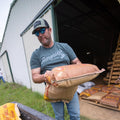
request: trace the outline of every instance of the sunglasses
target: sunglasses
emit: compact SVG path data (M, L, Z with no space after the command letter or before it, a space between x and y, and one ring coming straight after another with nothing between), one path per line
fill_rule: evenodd
M46 29L47 28L41 28L41 29L35 32L35 34L38 38L39 34L39 33L44 34Z

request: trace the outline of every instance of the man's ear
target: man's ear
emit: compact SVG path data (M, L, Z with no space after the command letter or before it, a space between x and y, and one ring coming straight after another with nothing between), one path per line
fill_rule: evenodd
M48 28L50 32L52 32L52 28Z

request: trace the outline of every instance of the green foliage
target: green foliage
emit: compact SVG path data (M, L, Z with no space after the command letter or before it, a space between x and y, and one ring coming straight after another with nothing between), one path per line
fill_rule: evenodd
M32 92L32 90L20 85L11 83L7 83L3 84L4 83L0 84L0 105L2 105L6 103L15 101L22 104L30 107L45 114L54 118L55 117L54 114L52 107L50 103L51 102L46 102L43 98L43 96L36 92ZM69 115L68 115L66 107L65 108L65 120L69 120ZM90 120L86 118L82 116L81 116L81 120Z

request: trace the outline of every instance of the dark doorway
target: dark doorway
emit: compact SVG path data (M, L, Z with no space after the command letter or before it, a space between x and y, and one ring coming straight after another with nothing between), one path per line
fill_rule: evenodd
M65 42L69 44L74 50L79 58L83 63L90 63L95 64L100 68L106 68L107 66L107 62L111 60L112 56L112 54L115 50L117 42L119 31L120 33L120 14L119 16L120 10L120 5L118 1L116 0L91 0L93 1L85 0L62 0L54 9L57 19L58 28L59 40L61 42Z

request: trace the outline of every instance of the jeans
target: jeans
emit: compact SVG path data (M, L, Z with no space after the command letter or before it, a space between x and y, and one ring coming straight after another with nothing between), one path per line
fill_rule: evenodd
M79 101L77 93L77 91L74 95L72 100L68 103L66 103L67 109L70 116L70 120L80 120L80 110ZM55 115L56 120L64 120L64 102L51 102L51 104L53 108Z
M0 78L5 84L5 81L3 77L4 76L0 76Z

